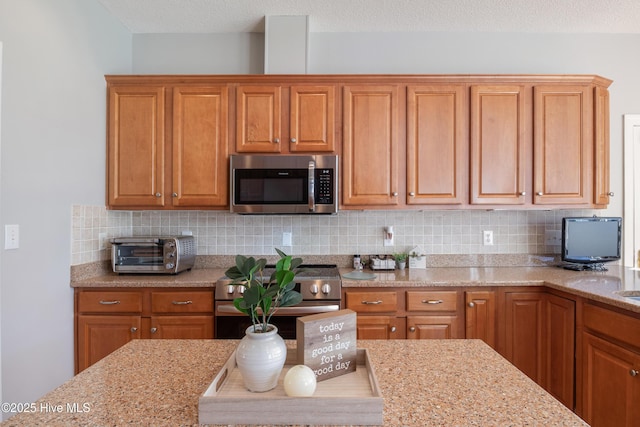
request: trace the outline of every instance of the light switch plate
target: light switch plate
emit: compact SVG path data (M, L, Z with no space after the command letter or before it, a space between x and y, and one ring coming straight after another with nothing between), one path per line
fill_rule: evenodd
M11 224L5 224L5 249L19 249L19 225Z

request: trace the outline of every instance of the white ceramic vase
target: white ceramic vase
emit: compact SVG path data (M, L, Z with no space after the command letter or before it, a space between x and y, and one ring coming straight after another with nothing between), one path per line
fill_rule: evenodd
M263 392L268 391L276 387L278 380L286 359L287 349L284 341L278 333L277 327L273 325L268 325L268 331L263 333L261 332L253 332L255 326L251 326L246 329L245 334L236 350L236 362L243 378L244 385L249 391L256 392Z

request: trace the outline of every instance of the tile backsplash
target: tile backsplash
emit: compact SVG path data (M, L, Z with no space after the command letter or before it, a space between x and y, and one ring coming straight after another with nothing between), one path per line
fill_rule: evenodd
M72 210L72 238L71 244L72 266L110 259L109 238L121 236L176 235L189 230L196 238L198 255L273 255L275 246L290 254L319 255L384 254L406 251L417 245L421 246L426 254L558 254L561 247L545 245L545 231L560 230L562 217L567 216L593 215L595 211L587 210L525 211L485 210L426 211L341 211L336 215L327 216L283 215L245 216L217 211L111 211L102 206L73 205ZM394 246L383 246L384 226L394 226ZM483 245L483 231L493 231L493 245ZM292 246L282 246L284 232L292 233Z

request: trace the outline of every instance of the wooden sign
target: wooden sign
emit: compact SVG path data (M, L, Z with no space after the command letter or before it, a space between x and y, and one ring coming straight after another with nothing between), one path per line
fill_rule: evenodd
M338 311L301 317L297 318L297 351L298 361L312 369L316 375L316 381L320 381L339 376L356 370L356 313L348 309Z

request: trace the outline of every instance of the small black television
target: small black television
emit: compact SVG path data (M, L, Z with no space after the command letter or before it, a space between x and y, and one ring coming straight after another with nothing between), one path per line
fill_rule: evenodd
M563 262L576 266L576 269L605 270L603 263L619 260L621 256L621 243L622 217L593 217L565 217L562 221L562 232L561 257Z

